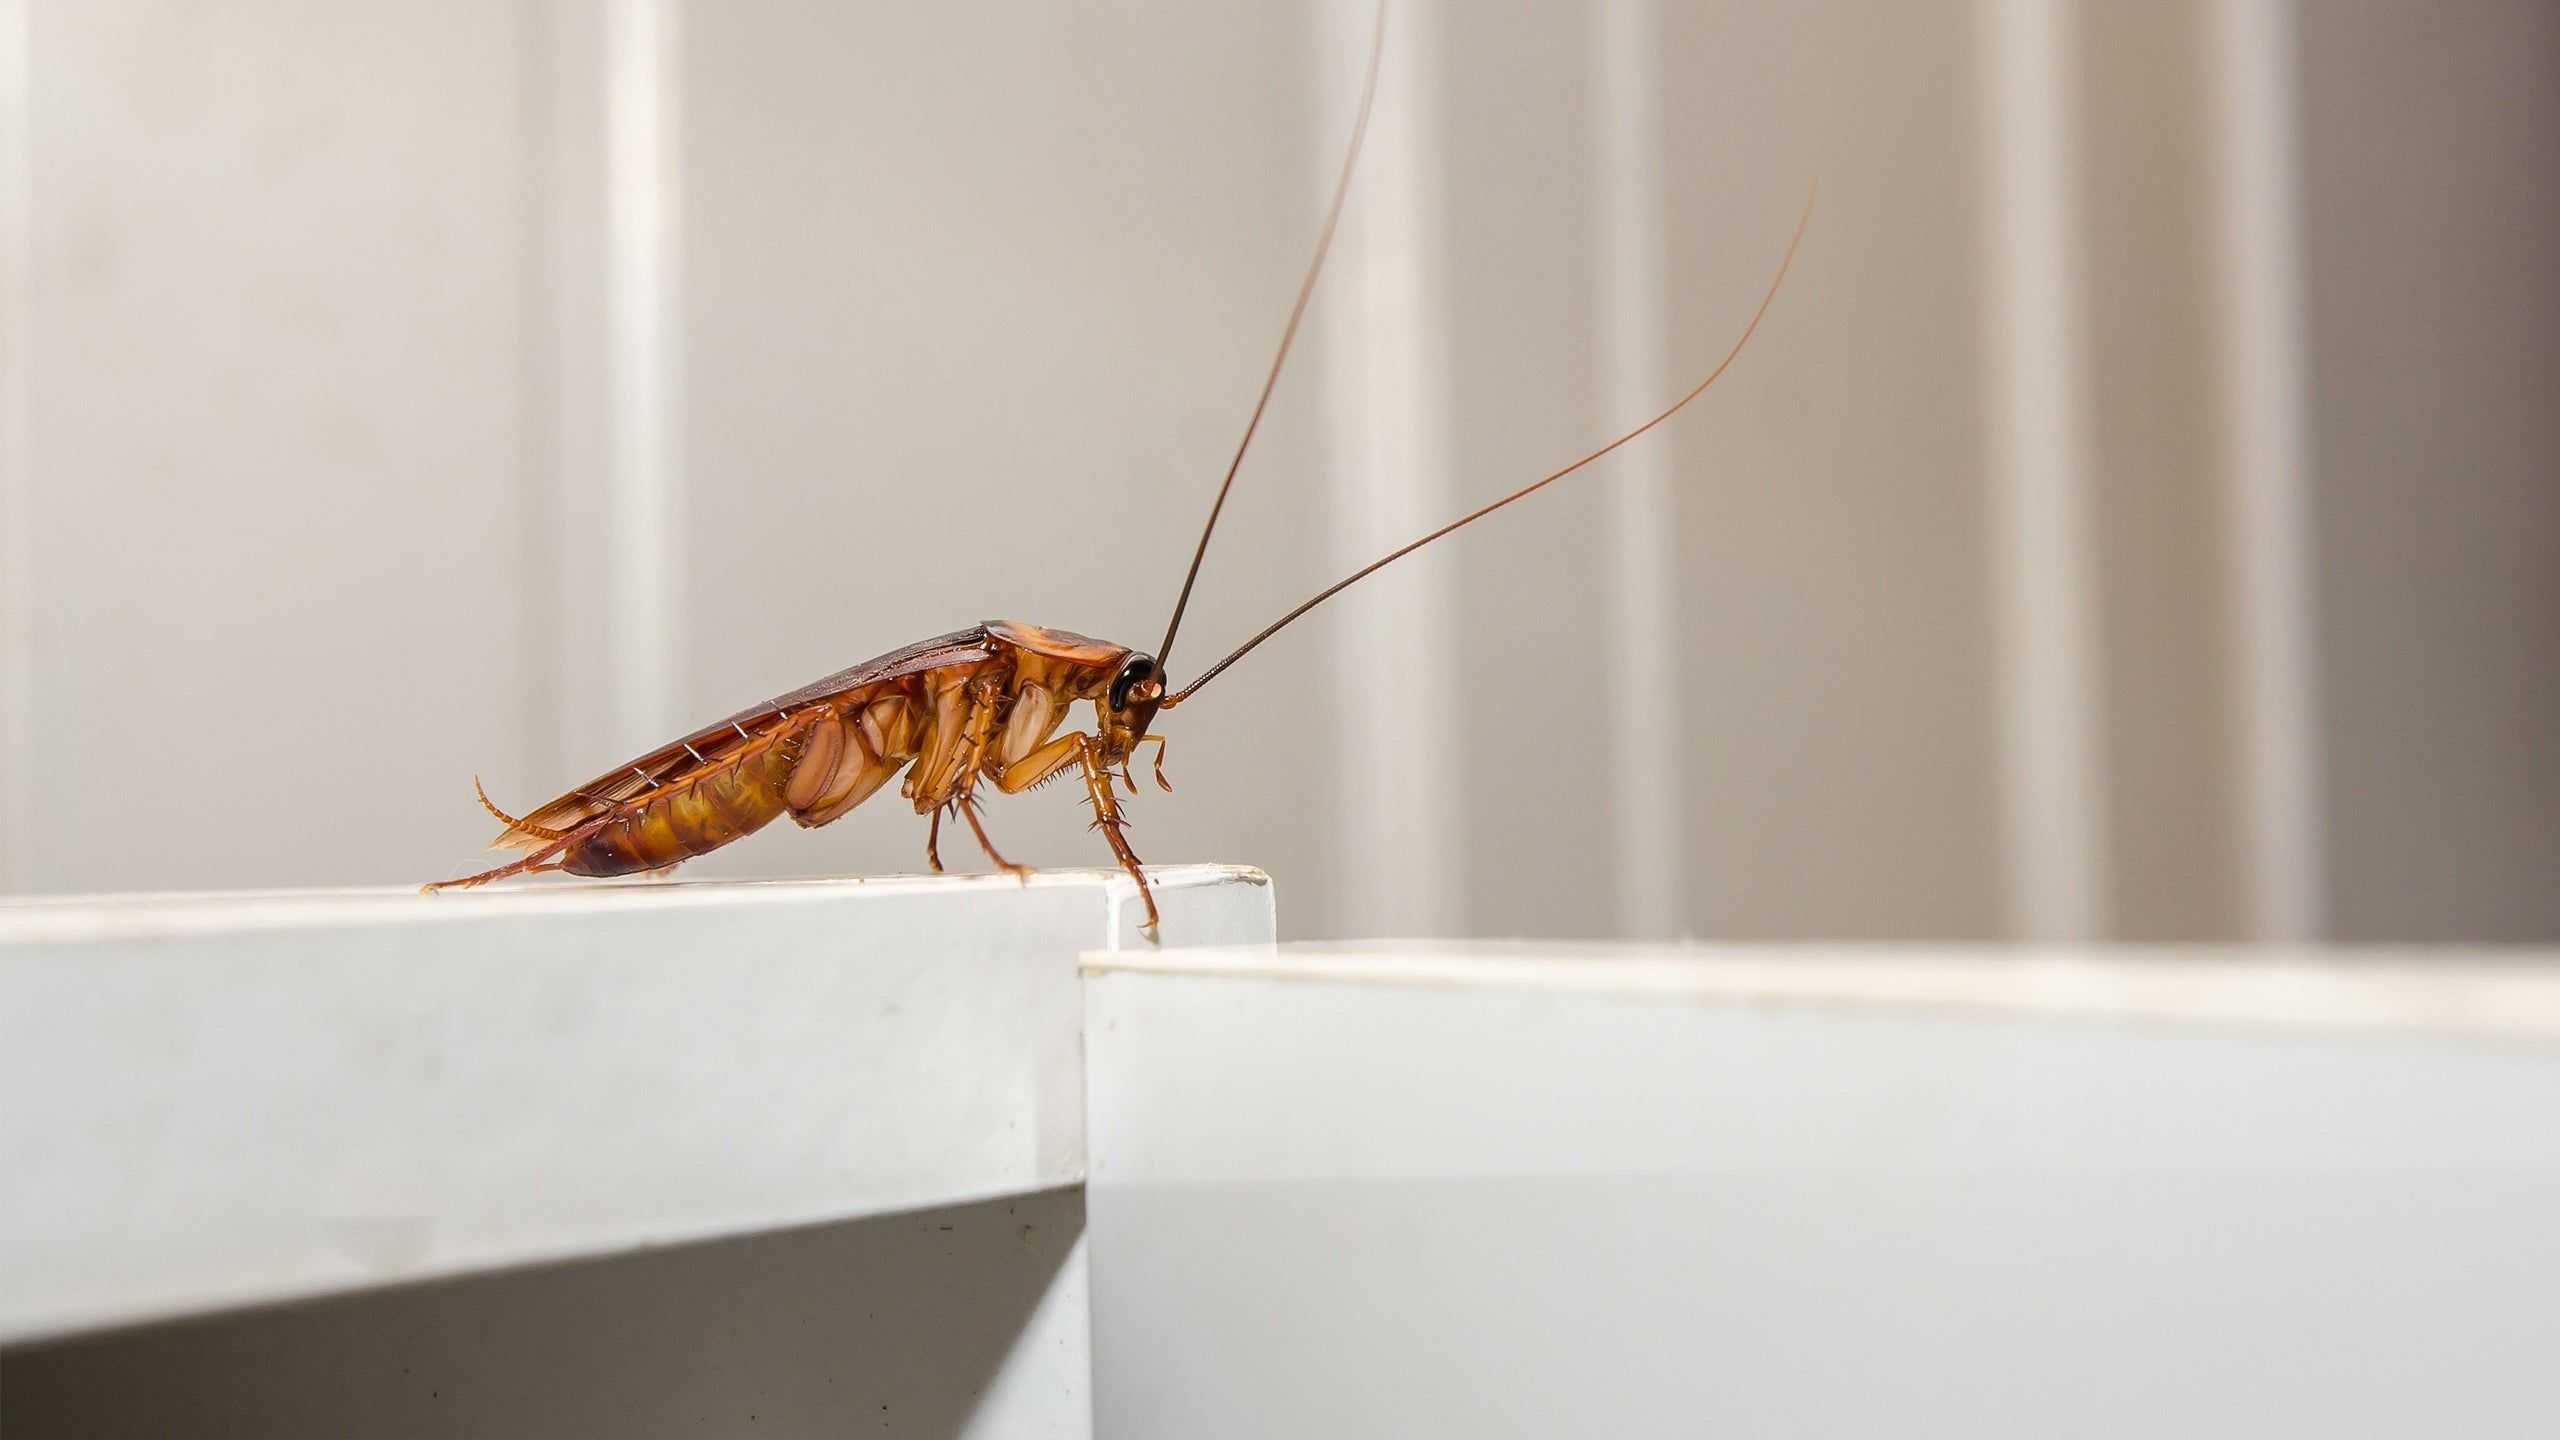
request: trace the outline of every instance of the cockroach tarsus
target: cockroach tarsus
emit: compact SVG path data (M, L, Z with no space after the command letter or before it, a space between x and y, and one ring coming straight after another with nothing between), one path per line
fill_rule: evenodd
M491 848L525 852L511 863L423 888L435 891L539 872L604 877L661 871L751 834L787 812L802 827L821 827L854 808L903 773L900 793L930 820L925 853L938 872L941 821L957 814L993 865L1020 877L1030 872L998 851L979 812L981 784L1012 795L1075 774L1082 779L1093 826L1137 887L1151 938L1158 930L1158 911L1114 791L1115 777L1137 792L1129 761L1139 746L1155 743L1153 778L1163 790L1165 738L1150 727L1250 651L1332 596L1390 563L1589 465L1661 424L1704 393L1734 362L1773 303L1811 218L1810 198L1759 305L1723 360L1700 382L1658 414L1591 452L1382 556L1321 590L1270 623L1178 691L1169 691L1166 664L1223 508L1285 364L1338 226L1373 106L1386 31L1386 5L1381 3L1356 118L1316 245L1245 429L1214 498L1156 653L1014 620L989 621L889 652L714 723L614 769L518 818L501 810L473 780L481 805L504 826ZM1093 705L1094 729L1058 731L1078 701Z

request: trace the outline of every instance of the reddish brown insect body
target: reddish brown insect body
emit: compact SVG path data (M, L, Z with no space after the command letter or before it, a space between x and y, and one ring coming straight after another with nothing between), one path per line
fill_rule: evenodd
M1011 873L1028 873L996 852L977 809L980 784L1013 794L1077 767L1098 829L1138 887L1152 936L1158 915L1138 859L1128 845L1112 782L1113 770L1135 791L1126 766L1137 745L1156 741L1156 782L1164 788L1162 738L1148 732L1160 709L1172 709L1245 654L1323 601L1391 562L1573 473L1660 424L1702 394L1735 360L1775 298L1810 218L1810 203L1758 308L1720 365L1661 413L1590 453L1397 549L1323 589L1260 631L1181 690L1168 695L1164 667L1224 504L1271 395L1329 250L1370 113L1386 30L1382 2L1357 119L1316 248L1253 411L1211 508L1157 655L1040 626L995 620L883 655L695 732L595 779L517 820L480 799L505 826L493 847L527 852L511 864L425 888L475 885L519 874L556 871L603 877L665 869L752 833L786 813L804 827L822 826L861 803L903 770L902 794L932 819L927 859L939 871L938 834L944 813L962 816L991 861ZM1094 705L1094 731L1056 732L1077 701Z
M958 811L999 867L1019 873L988 841L975 802L982 781L1007 794L1030 788L1074 765L1080 767L1096 822L1146 899L1150 928L1156 923L1152 896L1128 846L1109 774L1145 739L1159 739L1157 783L1164 781L1160 738L1145 734L1165 694L1153 660L1125 647L1035 625L993 621L889 653L702 729L577 788L519 819L485 804L508 827L494 843L530 852L520 861L427 889L474 885L524 872L562 871L597 878L666 869L763 828L786 812L803 827L820 827L857 806L904 769L903 795L936 818L927 858L938 871L938 822L945 811ZM1075 702L1092 702L1097 722L1094 731L1056 735Z

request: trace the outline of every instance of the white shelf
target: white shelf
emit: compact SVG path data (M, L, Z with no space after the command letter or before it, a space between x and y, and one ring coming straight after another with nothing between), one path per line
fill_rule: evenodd
M2539 1433L2547 1416L2550 1295L2560 1291L2560 957L2547 953L2037 952L1812 946L1693 950L1546 946L1304 946L1092 956L1086 963L1096 1432L1125 1436L1818 1434Z
M1003 877L547 887L431 897L405 891L104 898L0 904L0 1340L25 1340L107 1325L1055 1188L1084 1176L1078 952L1136 945L1134 887L1115 872L1056 872L1019 884ZM1170 941L1267 941L1274 923L1268 882L1250 869L1179 867L1151 871Z

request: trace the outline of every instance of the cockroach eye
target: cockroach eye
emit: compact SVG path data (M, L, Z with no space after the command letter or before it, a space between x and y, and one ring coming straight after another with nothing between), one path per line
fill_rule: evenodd
M1108 696L1110 708L1116 711L1125 708L1132 688L1154 677L1158 668L1153 658L1142 654L1134 654L1126 661L1111 685Z

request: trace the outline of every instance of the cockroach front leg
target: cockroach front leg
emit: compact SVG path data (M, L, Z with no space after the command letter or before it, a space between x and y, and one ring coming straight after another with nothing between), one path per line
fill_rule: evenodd
M1135 798L1138 788L1130 767L1137 747L1150 743L1157 745L1153 768L1154 779L1161 790L1171 794L1173 787L1164 772L1165 736L1148 734L1140 737L1123 757L1119 774L1127 785L1131 797Z
M1081 732L1069 732L1058 736L996 772L993 777L999 790L1008 795L1022 792L1047 780L1068 763L1076 759L1092 739Z
M1123 867L1137 885L1145 912L1144 932L1152 941L1157 935L1159 915L1139 859L1127 843L1101 741L1088 734L1075 731L1058 737L1003 769L996 777L999 789L1011 795L1044 781L1071 761L1080 762L1095 818L1093 828L1100 830Z
M937 805L932 809L925 850L927 860L931 871L936 874L944 873L944 867L938 856L938 836L943 807Z
M1101 744L1088 739L1080 754L1085 771L1089 798L1095 813L1094 828L1099 829L1138 889L1145 912L1143 931L1151 941L1157 938L1159 926L1158 911L1140 861L1125 839L1122 820L1113 794L1110 774L1103 761Z

